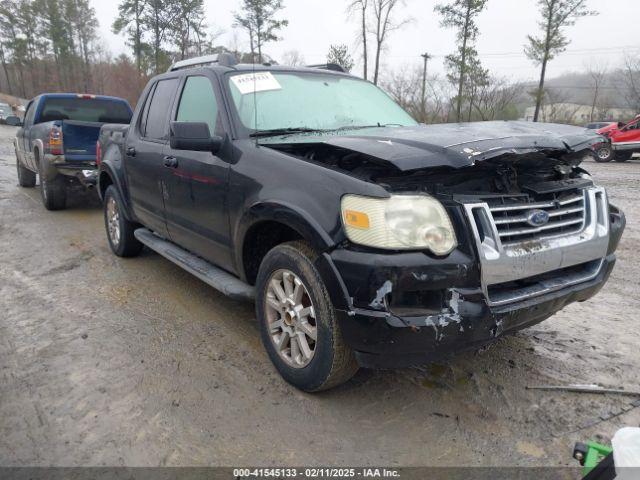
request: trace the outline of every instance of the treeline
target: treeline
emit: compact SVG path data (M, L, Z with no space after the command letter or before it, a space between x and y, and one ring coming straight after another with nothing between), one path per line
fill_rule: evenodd
M99 24L89 0L1 0L0 9L0 91L27 99L45 91L78 91L121 96L134 104L150 76L167 70L171 63L190 57L223 52L235 53L242 63L274 61L266 52L270 43L282 40L280 33L289 23L282 15L283 0L239 0L232 27L236 28L229 44L222 46L217 42L223 31L206 23L203 0L119 0L117 16L110 26L114 32L125 37L131 54L114 58L102 44L97 31ZM350 72L359 60L364 78L382 86L419 121L426 123L520 118L528 104L536 104L536 119L542 115L544 104L572 101L569 96L545 84L548 64L564 52L569 44L566 29L583 17L596 14L587 8L587 0L535 0L540 10L539 32L530 34L523 54L540 67L539 81L535 85L515 83L494 74L483 66L476 44L481 33L476 23L478 16L487 8L488 0L446 0L436 6L434 12L440 19L442 28L452 29L456 35L452 51L444 60L446 75L430 75L428 69L433 57L427 52L417 57L415 64L394 72L384 68L388 44L395 32L413 20L405 14L405 0L345 0L345 7L357 29L358 49L352 50L346 45L330 45L327 62L338 63ZM593 116L597 116L615 92L632 109L640 109L640 58L628 57L624 66L607 73L616 77L616 92L606 82L607 74L596 68L589 70L589 87L582 86L582 98L587 97ZM300 65L305 63L302 53L290 49L281 60L283 64Z
M236 42L231 48L214 44L223 31L206 24L203 0L122 0L118 6L118 15L111 25L113 32L125 36L132 56L122 55L114 59L102 44L97 32L99 24L89 0L2 0L0 7L0 91L25 98L30 98L44 91L79 91L122 96L134 104L142 88L150 76L166 71L173 62L196 56L232 51L243 62L266 61L272 59L261 50L267 43L278 40L278 32L288 21L276 18L282 7L282 0L242 0L236 13L234 26L246 32L250 46L249 52L243 52Z

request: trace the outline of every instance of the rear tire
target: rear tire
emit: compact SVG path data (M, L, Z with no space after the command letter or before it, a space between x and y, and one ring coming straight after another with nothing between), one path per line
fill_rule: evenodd
M36 173L30 170L23 166L18 157L16 152L16 160L17 170L18 182L21 187L27 188L31 188L35 187L36 183Z
M40 162L38 160L39 170L40 187L43 204L47 210L52 211L62 210L66 208L67 191L64 176L58 175L51 180L47 180Z
M606 163L612 161L614 157L614 152L610 144L602 146L596 150L595 155L595 161L599 163Z
M308 392L317 392L335 387L349 380L357 372L358 367L353 351L344 342L333 305L323 281L313 262L317 255L306 242L296 241L280 245L271 250L262 261L257 280L256 312L260 324L262 341L271 360L282 377L289 383L299 389Z
M126 219L124 214L122 202L116 188L111 184L107 189L104 196L104 217L107 236L110 248L115 255L125 258L134 257L140 254L143 244L136 239L134 233L138 225Z
M615 157L615 161L620 163L625 162L631 159L633 155L633 152L616 152Z

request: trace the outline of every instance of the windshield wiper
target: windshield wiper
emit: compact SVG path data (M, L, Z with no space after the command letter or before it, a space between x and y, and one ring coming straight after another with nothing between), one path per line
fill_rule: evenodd
M392 127L392 126L396 127L400 127L403 125L397 124L384 124L378 123L374 125L349 126L344 126L334 130L332 131L339 131L358 130L374 128L379 128Z
M322 132L326 130L310 128L311 127L297 127L293 128L285 128L265 130L258 130L249 135L252 137L264 137L284 135L291 134L301 133Z

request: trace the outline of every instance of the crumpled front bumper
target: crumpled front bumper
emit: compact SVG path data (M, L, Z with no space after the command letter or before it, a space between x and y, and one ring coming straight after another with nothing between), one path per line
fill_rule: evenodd
M488 301L486 290L483 286L477 251L464 245L446 258L435 258L419 252L389 254L341 248L320 257L316 264L324 279L335 307L345 342L354 350L360 366L375 368L395 368L422 364L445 357L457 352L481 347L503 336L543 321L571 303L584 301L592 297L604 286L615 264L615 253L626 224L624 214L611 205L609 222L610 230L606 255L595 263L597 271L581 282L573 283L501 305Z

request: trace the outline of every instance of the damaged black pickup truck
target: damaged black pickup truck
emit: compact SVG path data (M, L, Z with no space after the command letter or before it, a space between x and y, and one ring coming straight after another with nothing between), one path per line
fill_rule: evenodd
M502 336L543 321L568 304L589 299L601 289L611 272L626 219L580 165L603 139L582 129L558 125L505 122L424 126L417 123L377 87L333 68L292 68L235 64L231 58L225 56L184 61L148 83L130 125L104 125L100 134L99 190L103 199L108 240L115 255L134 256L146 245L231 297L255 299L263 343L276 368L287 381L306 392L331 388L349 379L359 367L389 367L421 364L461 350L478 348Z

